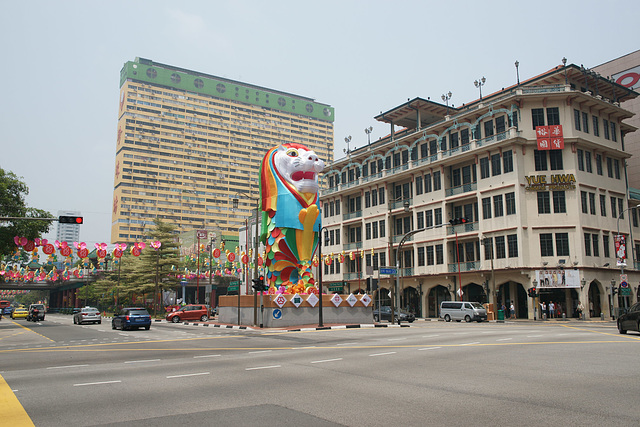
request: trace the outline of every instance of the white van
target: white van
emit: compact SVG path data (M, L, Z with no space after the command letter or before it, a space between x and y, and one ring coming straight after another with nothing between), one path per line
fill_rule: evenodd
M469 323L473 320L480 322L487 319L487 313L485 308L478 302L468 302L442 301L440 308L440 318L442 318L448 322L452 320L460 321L464 320Z

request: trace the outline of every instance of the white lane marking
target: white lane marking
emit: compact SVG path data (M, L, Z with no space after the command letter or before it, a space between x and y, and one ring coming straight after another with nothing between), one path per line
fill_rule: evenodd
M504 341L511 340L514 338L503 338L501 339L496 340L498 341Z
M280 365L270 365L272 366L268 366L256 367L248 368L244 369L247 371L254 370L268 369L275 368L279 368L282 366Z
M530 336L526 336L529 337L542 337L542 335L528 335Z
M387 355L395 354L397 352L385 352L387 353L382 353L370 354L367 356L373 357Z
M463 346L465 345L469 345L480 344L480 342L470 342L472 343L469 343L459 344Z
M435 335L431 335L421 336L424 338L438 337L441 335L437 334L433 334Z
M45 369L62 369L71 368L82 367L86 367L90 365L86 364L80 364L78 365L72 365L60 366L48 367Z
M388 341L395 341L406 340L406 338L391 338L393 339L388 339Z
M123 362L126 364L131 363L137 363L154 362L162 360L160 359L150 359L146 360L139 360L127 361Z
M273 350L264 350L260 351L253 351L248 353L248 354L252 354L265 353L270 352Z
M418 349L419 351L428 350L440 349L442 347L430 347L428 348L422 348Z
M349 342L347 343L338 343L337 346L351 345L355 345L357 343L353 342Z
M86 383L74 384L74 388L76 386L81 386L96 385L107 384L120 383L123 381L117 380L113 381L108 381L98 382Z
M215 357L219 357L222 355L218 354L213 354L215 355L204 355L194 356L194 358L204 358Z
M337 358L333 359L328 359L309 362L313 364L318 363L323 363L327 362L340 361L344 359L342 358Z
M188 377L193 376L210 375L210 372L201 372L203 373L184 374L180 375L166 376L167 379L175 378Z

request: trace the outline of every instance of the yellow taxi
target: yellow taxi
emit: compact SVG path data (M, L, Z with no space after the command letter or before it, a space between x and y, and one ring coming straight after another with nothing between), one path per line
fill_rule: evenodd
M13 319L22 318L26 318L28 315L28 311L26 308L22 307L21 308L17 308L12 312L11 317Z

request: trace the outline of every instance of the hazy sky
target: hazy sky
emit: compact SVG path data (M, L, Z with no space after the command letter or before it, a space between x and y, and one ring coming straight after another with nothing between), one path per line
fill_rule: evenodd
M417 96L440 101L441 94L452 91L451 104L460 105L479 97L472 81L486 76L483 96L516 82L514 61L518 60L521 81L559 65L564 55L570 63L592 67L637 50L640 33L635 20L640 14L640 1L617 1L401 1L277 1L132 1L57 1L3 0L0 27L2 64L0 78L4 85L0 105L0 166L23 177L30 189L28 204L55 213L59 210L80 210L86 219L81 229L81 241L109 243L110 233L120 69L125 62L139 57L309 97L335 107L335 158L343 157L344 137L352 135L351 148L366 145L365 127L373 126L372 140L388 134L390 128L372 117Z

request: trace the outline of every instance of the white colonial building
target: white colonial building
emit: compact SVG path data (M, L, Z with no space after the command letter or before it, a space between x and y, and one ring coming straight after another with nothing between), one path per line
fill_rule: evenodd
M534 78L456 108L417 97L375 117L390 126L390 136L349 152L347 157L334 162L325 169L322 195L323 255L331 259L330 265L323 261L323 285L332 291L353 292L366 288L367 276L377 280L382 291L373 295L389 306L389 290L396 285L396 276L383 274L380 267L400 265L398 303L422 317L437 317L441 300L459 299L509 305L513 302L518 318L534 318L537 303L554 301L568 317L575 316L577 303L581 300L592 316L608 315L636 300L640 275L637 254L640 247L637 192L628 189L626 182L626 161L630 156L624 147L624 135L636 129L622 122L633 114L619 106L621 101L638 97L637 93L574 65L559 66ZM612 307L611 285L619 289L621 271L617 264L614 240L619 228L629 247L625 270L630 286L620 290ZM528 297L528 289L536 286L540 292L539 301ZM466 222L452 227L449 222L464 218ZM400 247L399 264L395 259Z

